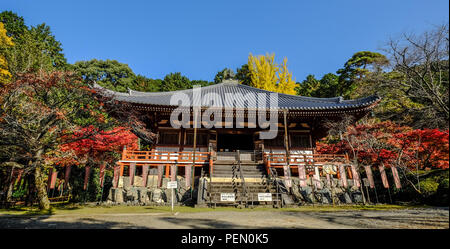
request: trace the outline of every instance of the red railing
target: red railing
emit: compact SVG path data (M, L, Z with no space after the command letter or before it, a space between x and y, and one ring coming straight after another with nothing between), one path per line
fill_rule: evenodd
M299 165L303 165L320 166L328 164L337 165L342 164L346 164L350 163L350 162L347 156L342 154L291 154L289 157L289 166L297 168ZM287 158L285 153L264 153L264 161L268 172L270 171L269 167L277 168L281 168L286 165Z
M182 166L185 164L192 164L194 161L194 152L188 151L177 152L161 151L154 150L150 151L132 151L124 150L122 154L122 158L120 163L126 163L149 164L159 164L176 163ZM195 152L195 164L208 164L210 152Z

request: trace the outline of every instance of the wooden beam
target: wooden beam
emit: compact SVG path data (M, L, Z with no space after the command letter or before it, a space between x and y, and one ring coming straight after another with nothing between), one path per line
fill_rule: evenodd
M197 114L195 110L194 111L194 116L193 118L194 124L193 123L194 128L194 132L193 151L193 162L191 172L192 176L191 177L192 184L191 182L191 198L193 198L193 192L195 184L195 163L196 151L197 133ZM200 113L201 115L201 112Z
M166 164L165 173L165 178L169 178L170 170L170 164Z
M290 188L291 186L291 170L289 164L290 162L289 145L287 121L287 114L288 110L283 110L284 122L284 137L285 143L286 159L285 161L287 169L285 169L285 172L287 172L287 176L286 174L285 179L287 179L288 182L287 187Z

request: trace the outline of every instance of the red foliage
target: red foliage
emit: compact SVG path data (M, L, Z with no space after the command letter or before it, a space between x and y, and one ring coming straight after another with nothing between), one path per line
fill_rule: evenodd
M419 164L423 168L427 167L432 168L439 168L444 169L449 168L449 131L441 131L437 129L426 129L420 130L418 129L403 133L395 134L394 135L390 142L398 148L404 151L408 166L412 167L416 164Z
M116 159L113 154L114 152L118 153L122 152L124 145L131 150L135 150L138 149L137 138L129 129L122 127L118 127L109 131L100 131L92 126L84 128L74 134L69 138L76 141L64 144L59 148L62 154L67 154L70 156L60 155L56 161L54 162L60 165L75 164L79 164L81 159L90 159L97 162L103 161L112 162ZM88 138L82 138L89 134ZM75 139L80 138L79 141Z
M351 158L353 154L352 146L356 154L358 162L365 165L374 165L383 164L388 167L394 164L416 169L416 167L422 169L426 167L444 169L449 168L449 130L441 131L437 129L418 129L414 130L410 127L398 125L389 121L368 125L358 125L349 127L344 135L347 139L333 143L329 143L322 141L317 143L317 151L320 153L335 153L340 154L347 153Z

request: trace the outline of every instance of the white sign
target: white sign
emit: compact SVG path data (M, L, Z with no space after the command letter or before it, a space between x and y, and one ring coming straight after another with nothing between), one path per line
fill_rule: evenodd
M258 201L272 201L272 193L258 193Z
M235 193L221 193L221 201L230 201L234 202L235 200Z
M167 188L170 189L176 189L177 187L177 181L170 181L168 182L167 183Z

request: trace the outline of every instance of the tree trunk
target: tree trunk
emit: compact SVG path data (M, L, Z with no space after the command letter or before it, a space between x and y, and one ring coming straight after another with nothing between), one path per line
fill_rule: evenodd
M9 178L8 179L6 195L6 200L7 202L11 202L12 200L12 196L14 184L13 177L14 168L13 166L10 170Z
M37 196L39 201L39 208L42 210L50 209L50 202L48 198L46 185L45 182L46 181L45 176L42 172L42 170L40 166L35 167L35 184L37 192Z

